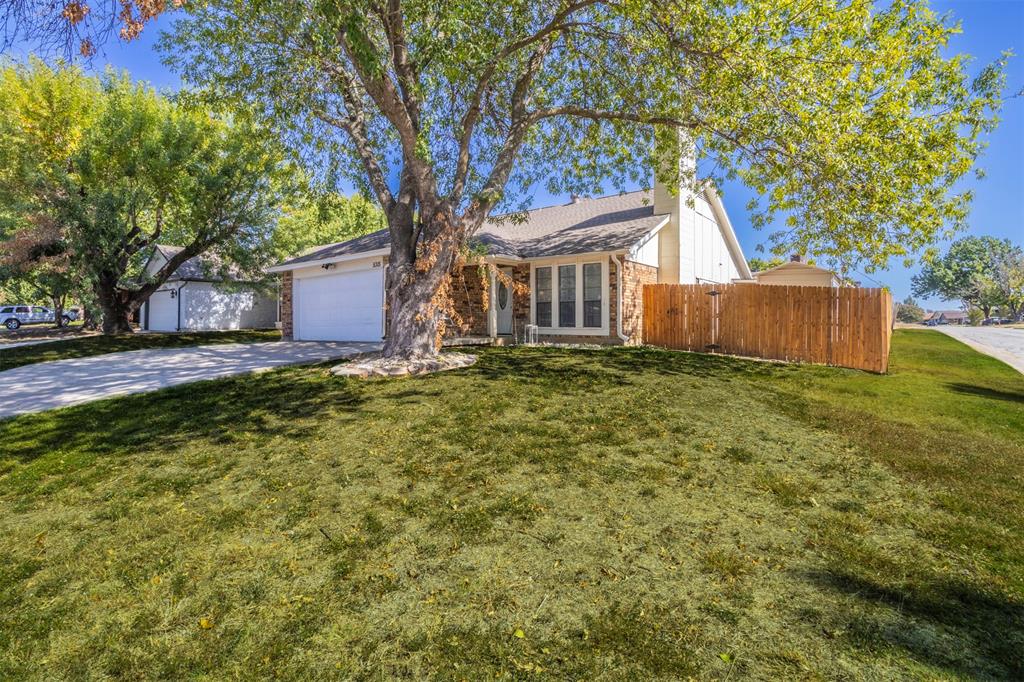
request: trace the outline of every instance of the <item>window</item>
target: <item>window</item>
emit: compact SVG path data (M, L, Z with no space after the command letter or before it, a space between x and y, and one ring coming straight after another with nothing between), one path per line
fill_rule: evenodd
M37 306L32 309L34 313L44 313L45 309Z
M576 265L562 265L558 267L559 301L559 327L576 327Z
M552 284L551 280L552 274L550 266L535 269L535 284L536 312L535 310L536 324L540 327L550 327L552 323Z
M603 262L585 262L579 257L533 267L533 322L546 333L568 335L604 335L609 333L608 288L608 265Z
M583 327L602 327L602 265L598 263L588 263L583 265Z
M6 307L1 310L0 309L0 313L13 313L15 308L11 307Z
M20 306L22 307L17 307L16 311L14 312L19 313L29 313L30 311L28 307Z

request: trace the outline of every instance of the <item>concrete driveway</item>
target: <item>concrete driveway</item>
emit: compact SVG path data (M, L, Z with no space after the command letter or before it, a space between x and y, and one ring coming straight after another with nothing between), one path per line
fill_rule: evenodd
M0 418L78 404L127 394L147 392L186 383L267 370L288 365L315 363L344 358L380 349L382 344L369 343L300 342L278 342L210 345L184 348L140 350L34 364L0 372Z
M933 327L963 342L978 351L999 359L1024 374L1024 329L1017 329L994 326L978 327L951 325Z

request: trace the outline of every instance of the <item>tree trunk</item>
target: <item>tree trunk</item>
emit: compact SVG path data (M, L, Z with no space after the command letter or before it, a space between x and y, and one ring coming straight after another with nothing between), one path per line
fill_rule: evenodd
M130 320L131 312L129 308L120 306L102 306L102 331L104 335L111 335L130 334L134 331L131 325Z
M451 222L452 216L448 215L440 224L421 226L420 235L434 235L430 241L421 240L419 250L412 243L404 244L393 241L386 279L387 327L383 356L388 358L407 359L436 356L440 348L440 336L443 331L444 319L451 309L450 273L458 251L460 228Z
M54 324L56 328L63 328L63 322L64 306L62 297L52 297L53 308L55 317Z
M414 266L394 267L389 265L387 281L387 308L388 314L387 331L383 353L384 357L409 359L436 355L439 323L442 312L433 303L439 288L433 283L436 278L430 276L431 273L414 273Z
M94 331L98 327L94 311L91 306L83 305L83 329L90 331Z
M131 293L120 289L116 285L116 278L115 277L100 278L95 287L95 293L102 311L102 331L104 335L117 335L134 333L130 321L133 308L132 304Z

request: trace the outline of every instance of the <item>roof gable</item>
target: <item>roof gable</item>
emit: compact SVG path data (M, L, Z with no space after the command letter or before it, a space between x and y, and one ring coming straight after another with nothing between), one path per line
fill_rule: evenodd
M771 273L779 273L789 271L793 271L814 272L836 276L833 271L803 262L788 261L786 263L753 273L756 276Z
M469 241L484 246L489 255L525 258L572 255L596 252L625 250L666 222L669 216L654 214L650 191L638 191L591 199L580 199L572 203L535 209L525 213L513 213L490 218ZM390 233L385 229L350 240L312 249L281 264L279 268L300 266L384 250L390 247Z
M229 265L226 277L221 274L221 260L213 253L204 253L185 260L170 276L168 280L195 281L226 281L239 279L239 273L237 268ZM156 244L153 256L158 255L166 262L184 250L185 247ZM152 261L152 256L147 265Z

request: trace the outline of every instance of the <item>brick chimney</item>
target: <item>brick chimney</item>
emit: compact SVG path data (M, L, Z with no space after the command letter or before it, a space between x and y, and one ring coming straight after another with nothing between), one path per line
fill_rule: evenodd
M790 262L795 263L802 263L803 261L803 257L799 254L795 253L790 256Z

